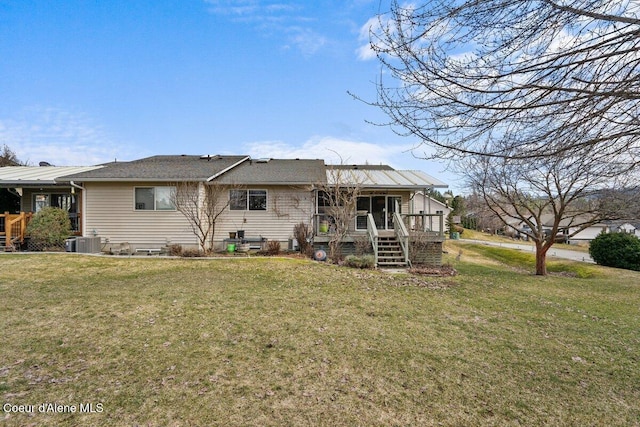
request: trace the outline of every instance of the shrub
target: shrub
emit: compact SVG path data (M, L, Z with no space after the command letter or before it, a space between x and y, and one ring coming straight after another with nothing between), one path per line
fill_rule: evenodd
M359 256L369 254L373 251L372 245L368 235L359 235L354 238L355 254Z
M167 253L171 256L182 256L183 254L183 247L179 244L172 244L167 247Z
M30 237L31 241L35 246L44 248L63 247L65 241L71 234L71 224L67 212L62 209L54 207L46 207L33 216L27 227L27 233Z
M191 248L187 248L182 250L181 256L184 257L190 257L188 258L195 257L203 257L205 254L201 251L199 249Z
M624 233L603 233L596 237L590 244L589 252L595 262L601 265L632 270L640 271L640 239L632 235Z
M344 265L350 267L354 268L369 269L375 268L375 259L373 255L364 255L360 256L352 255L348 255L344 261Z
M313 256L313 248L310 242L313 235L313 232L308 223L300 222L294 226L294 232L293 234L298 243L301 253L306 255L310 257Z
M267 248L266 251L268 255L278 255L281 251L281 245L279 241L274 240L270 240L267 244Z

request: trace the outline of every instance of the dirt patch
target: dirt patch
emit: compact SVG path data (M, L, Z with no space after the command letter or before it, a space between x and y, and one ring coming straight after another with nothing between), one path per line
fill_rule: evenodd
M424 288L434 290L440 290L452 288L458 285L456 282L452 280L441 279L434 276L411 276L396 280L394 284L395 286L416 287Z
M438 277L452 277L458 275L457 270L450 265L443 265L437 267L417 266L408 270L411 274L427 276Z

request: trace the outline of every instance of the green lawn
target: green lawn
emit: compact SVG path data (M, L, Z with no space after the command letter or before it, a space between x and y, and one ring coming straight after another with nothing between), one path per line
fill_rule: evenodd
M429 278L347 269L298 259L184 259L95 257L70 254L0 256L1 340L0 351L0 425L103 426L135 425L266 426L436 426L537 426L640 425L640 273L589 266L589 274L573 274L585 268L573 263L560 264L553 275L542 278L515 267L502 254L486 253L480 247L464 246L460 261L454 260L459 248L450 242L451 261L461 274L451 278ZM39 404L54 403L78 412L39 413ZM18 405L34 412L21 415ZM92 404L93 413L79 413Z

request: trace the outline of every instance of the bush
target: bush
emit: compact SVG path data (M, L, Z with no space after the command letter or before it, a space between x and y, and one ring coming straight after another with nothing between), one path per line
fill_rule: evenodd
M54 207L45 207L33 216L27 227L27 233L30 237L30 242L37 247L48 248L56 248L63 247L65 241L72 233L70 220L66 211L62 209Z
M591 242L589 252L595 262L601 265L606 266L626 269L640 271L640 239L632 235L624 233L606 233L598 236Z
M354 268L369 269L375 268L375 259L373 255L362 255L364 256L348 255L344 261L344 265L350 267Z
M201 251L199 249L193 248L187 248L182 250L181 256L184 257L192 258L197 257L203 257L205 254Z
M311 227L307 223L301 222L294 226L294 232L293 234L298 243L301 253L311 257L313 256L313 248L310 242L313 235L313 231Z
M279 241L274 240L270 240L267 244L267 248L266 251L268 255L278 255L281 251L281 245Z
M167 247L167 253L171 256L182 256L183 254L183 247L179 244L172 244Z
M359 256L370 254L372 253L373 249L371 242L368 235L359 235L354 238L355 254Z

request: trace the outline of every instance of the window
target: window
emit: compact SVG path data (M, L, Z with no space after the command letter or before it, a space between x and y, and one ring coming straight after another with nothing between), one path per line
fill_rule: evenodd
M175 210L175 206L171 199L171 192L173 191L173 187L139 187L135 189L135 210Z
M230 210L252 210L263 211L267 210L267 190L230 190Z
M51 206L50 205L50 195L48 194L35 194L34 197L34 204L33 209L35 213L40 212L43 208Z
M77 200L76 195L68 193L62 194L54 193L56 194L33 194L33 203L32 207L34 212L39 212L44 208L49 207L53 207L61 209L67 212L71 223L72 230L77 232L80 228L80 221L78 211Z

